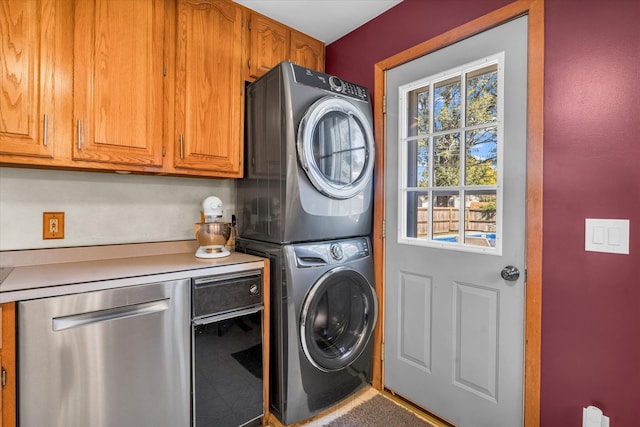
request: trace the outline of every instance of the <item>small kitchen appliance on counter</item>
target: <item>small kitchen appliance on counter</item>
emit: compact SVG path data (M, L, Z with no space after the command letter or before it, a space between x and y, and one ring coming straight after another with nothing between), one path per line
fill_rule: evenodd
M195 223L194 228L196 236L200 246L196 252L195 256L199 258L219 258L229 256L230 252L225 246L230 236L232 228L230 223L222 221L223 206L222 202L218 197L210 196L205 199L202 203L202 211L201 220L204 222Z

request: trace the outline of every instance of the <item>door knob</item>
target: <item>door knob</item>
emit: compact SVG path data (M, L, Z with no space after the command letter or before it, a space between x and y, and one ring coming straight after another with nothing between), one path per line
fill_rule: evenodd
M501 277L505 280L510 281L515 281L519 278L520 274L519 270L514 266L507 266L502 269L501 273Z

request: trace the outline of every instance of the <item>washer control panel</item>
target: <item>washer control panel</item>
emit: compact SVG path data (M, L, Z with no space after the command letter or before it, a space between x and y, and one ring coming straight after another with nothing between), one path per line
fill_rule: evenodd
M330 265L347 263L371 256L369 239L365 237L355 238L325 242L298 244L293 245L296 257L297 263L299 267L308 267L324 265Z
M325 90L331 92L348 96L362 101L369 102L369 92L367 88L321 72L303 67L295 64L291 64L294 74L295 82Z

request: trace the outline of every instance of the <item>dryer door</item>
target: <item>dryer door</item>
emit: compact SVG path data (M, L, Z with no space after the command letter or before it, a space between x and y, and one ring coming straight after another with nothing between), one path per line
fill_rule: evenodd
M374 141L371 120L356 106L348 100L333 96L327 96L315 102L307 111L300 123L297 138L297 149L300 162L308 177L316 189L327 196L337 199L345 199L353 197L364 189L372 178L374 159Z
M351 268L337 267L324 274L311 288L305 300L301 315L300 338L305 355L314 366L323 371L335 371L347 367L359 357L371 337L377 316L377 302L373 288L363 275Z

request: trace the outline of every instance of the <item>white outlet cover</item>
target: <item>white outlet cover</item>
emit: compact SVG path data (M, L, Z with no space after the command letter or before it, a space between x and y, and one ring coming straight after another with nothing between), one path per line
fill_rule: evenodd
M592 406L583 409L583 427L610 427L610 422L609 417L604 415L600 409Z
M629 254L629 237L630 221L627 219L597 219L587 218L585 221L585 251L601 252L621 254Z

